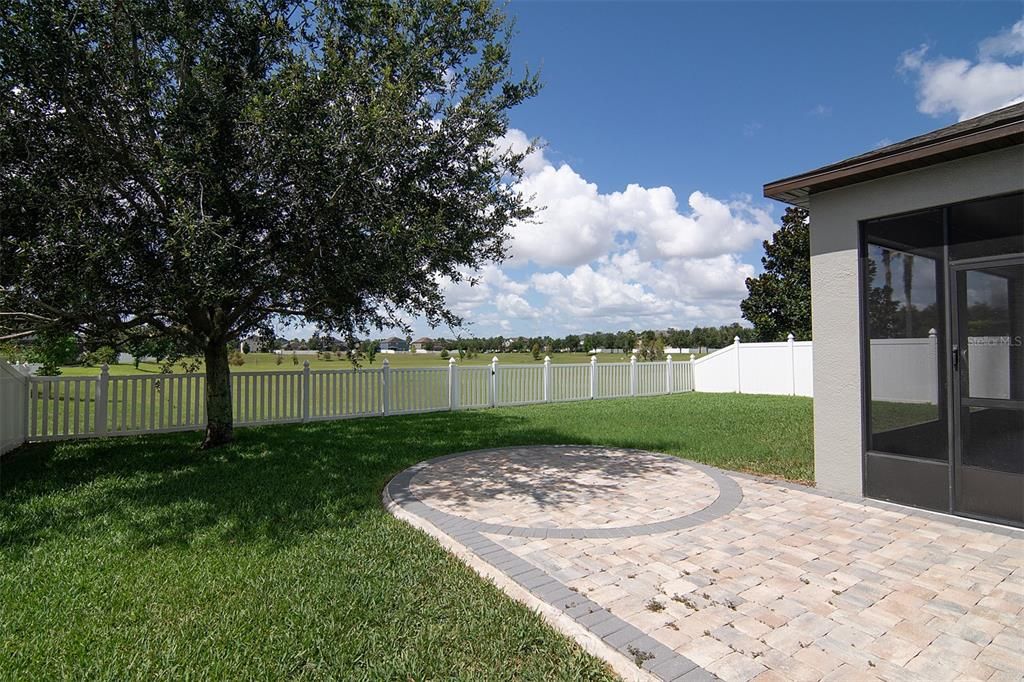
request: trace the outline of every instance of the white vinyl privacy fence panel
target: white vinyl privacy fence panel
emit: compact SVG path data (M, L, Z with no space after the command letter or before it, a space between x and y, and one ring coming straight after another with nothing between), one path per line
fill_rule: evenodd
M240 426L339 419L526 404L651 395L692 391L694 387L692 362L673 362L671 356L664 362L599 363L555 365L547 357L542 365L499 365L496 357L489 366L460 367L452 360L447 368L392 369L386 359L379 369L311 370L307 361L302 371L232 372L231 387L235 423ZM205 404L206 380L203 374L111 376L105 365L97 377L29 377L5 365L0 365L0 430L4 452L24 442L203 429L206 423Z
M812 342L797 342L791 334L785 342L740 344L738 336L732 345L691 362L694 390L701 392L731 392L740 393L811 396L813 388L813 357Z
M26 424L28 378L20 372L4 361L0 360L0 454L10 451L24 443L27 438L27 422Z
M673 372L692 371L692 389L701 392L725 392L809 396L813 396L813 342L796 342L791 335L787 341L772 343L740 343L737 337L732 345L689 363L674 363ZM899 403L918 403L937 404L939 399L938 366L943 357L938 348L935 330L931 330L928 336L917 338L873 339L869 342L871 399ZM972 337L969 351L971 364L971 395L999 398L1008 397L1009 355L1005 337ZM672 391L686 390L677 384Z

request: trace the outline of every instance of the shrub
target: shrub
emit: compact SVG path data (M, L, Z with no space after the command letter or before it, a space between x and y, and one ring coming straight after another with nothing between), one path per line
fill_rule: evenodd
M77 339L73 335L57 332L44 332L39 334L36 342L29 350L29 361L41 364L40 368L36 374L42 376L56 376L61 374L60 366L69 364L74 361L79 352Z
M118 364L118 353L112 346L101 346L91 354L91 359L93 363L101 365L106 364L111 365Z
M440 354L440 358L444 360L450 359L449 358L449 353L447 349L442 349Z
M0 359L13 363L24 360L26 356L23 350L16 344L12 342L0 342Z
M241 366L245 364L245 358L243 353L238 350L234 350L229 353L228 360L229 364L233 366Z
M283 364L284 360L283 359L283 354L279 353L275 354L275 365L279 366Z
M299 363L297 354L293 351L292 356L292 363L297 366Z

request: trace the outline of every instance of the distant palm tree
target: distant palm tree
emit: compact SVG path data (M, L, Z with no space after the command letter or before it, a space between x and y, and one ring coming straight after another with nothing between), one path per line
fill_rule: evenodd
M911 254L903 254L903 282L905 301L905 336L910 339L913 335L912 278L913 280L913 262L914 256Z

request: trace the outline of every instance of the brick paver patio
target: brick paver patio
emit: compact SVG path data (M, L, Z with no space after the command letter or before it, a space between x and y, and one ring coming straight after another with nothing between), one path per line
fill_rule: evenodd
M1024 532L865 500L830 497L809 488L722 471L663 455L628 450L570 446L542 446L464 453L425 462L398 475L384 492L392 511L430 532L510 593L540 609L553 623L611 661L623 675L658 679L789 680L1024 680Z

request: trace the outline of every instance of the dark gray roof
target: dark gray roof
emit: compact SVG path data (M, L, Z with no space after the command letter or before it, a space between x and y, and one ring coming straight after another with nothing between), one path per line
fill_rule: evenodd
M1024 102L999 109L968 120L868 152L794 176L775 181L764 186L764 196L789 203L806 206L810 194L823 191L995 149L1024 143Z

